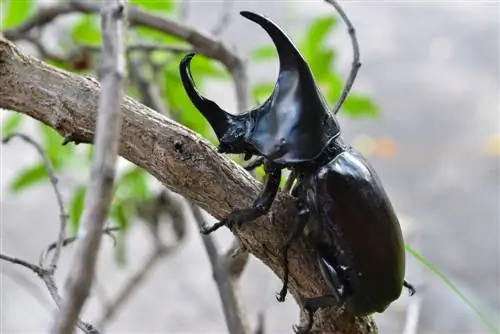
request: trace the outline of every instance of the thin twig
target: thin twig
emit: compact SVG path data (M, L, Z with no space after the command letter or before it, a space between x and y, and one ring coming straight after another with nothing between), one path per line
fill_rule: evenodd
M19 265L23 266L29 269L38 275L42 280L45 284L53 300L58 308L61 309L62 301L61 303L61 298L58 293L58 290L53 277L53 271L42 267L17 258L5 255L0 253L0 259ZM77 327L81 329L84 333L89 334L99 334L99 331L92 325L84 321L77 317L76 322Z
M23 266L31 270L40 276L43 274L43 269L40 267L18 258L13 257L3 254L0 253L0 259L3 260L19 265Z
M101 317L97 322L97 326L102 329L112 320L118 311L132 295L159 261L166 255L171 252L172 249L168 247L156 247L152 254L147 259L143 264L127 281L120 289L115 298L108 304Z
M58 186L58 180L49 158L45 152L41 145L27 135L16 132L4 137L2 141L4 143L8 143L12 138L17 137L32 145L37 150L43 161L45 167L49 175L49 179L52 185L60 211L60 219L59 233L53 257L49 266L50 270L54 271L60 258L63 241L66 236L66 231L68 216L61 193Z
M221 16L216 26L211 31L212 35L217 37L221 35L228 26L230 23L232 17L231 12L233 8L234 1L232 0L225 0L223 5Z
M23 38L34 45L42 58L43 59L48 59L56 61L64 62L66 59L56 54L51 52L46 48L44 44L40 39L39 37L27 36Z
M190 11L190 7L191 1L189 0L184 0L181 2L180 15L180 20L183 22L187 21L189 16Z
M116 296L106 307L100 319L97 323L99 328L105 328L108 322L113 319L117 312L133 294L159 261L170 254L180 246L185 238L185 233L181 231L185 230L186 219L183 213L172 199L169 192L162 191L156 199L152 210L147 210L149 214L145 215L143 211L141 217L145 219L151 228L149 230L154 241L152 244L154 248L151 254L143 264L127 281L120 289ZM171 244L167 244L161 240L158 229L161 222L161 218L164 214L169 215L172 223L175 236L175 241Z
M137 88L141 98L140 99L141 103L158 112L166 116L170 116L169 110L165 105L162 100L159 87L150 81L145 78L140 69L142 64L140 61L131 59L128 56L128 67L131 80L136 83Z
M54 249L55 249L58 244L58 242L54 242L49 245L40 255L39 260L39 265L42 266L49 253ZM64 239L63 238L62 246L63 248L70 244L74 242L78 239L78 236L71 236L73 237L68 237ZM120 227L111 227L103 229L102 233L111 237L113 237L114 236L110 233L120 230ZM114 243L114 245L116 245L116 241L117 240L113 239Z
M324 0L328 3L332 5L339 14L347 26L349 35L351 39L353 52L353 58L352 67L345 85L344 89L341 94L335 105L332 109L333 114L337 114L340 109L342 105L345 101L353 85L358 72L361 66L360 59L359 44L356 35L355 29L348 17L340 5L334 0Z
M214 278L216 282L221 300L228 330L231 334L238 334L249 333L249 326L240 305L235 287L235 283L230 274L228 274L227 267L218 253L216 244L211 235L202 235L202 239L212 266ZM200 229L205 226L205 223L201 209L197 205L191 204L191 209L194 217Z
M105 2L102 13L103 48L100 73L102 79L97 121L95 145L95 153L91 169L91 180L85 201L86 204L79 233L83 236L77 242L77 247L72 266L66 280L66 295L61 312L56 317L52 333L63 334L72 333L74 324L88 296L94 275L95 266L102 236L102 232L112 195L122 120L120 109L123 93L123 85L125 70L125 42L124 38L125 30L125 3L119 0Z
M136 44L130 45L126 48L126 53L129 54L136 52L142 52L149 53L158 51L167 52L175 54L182 54L192 52L193 50L192 48L184 46L166 45L144 44ZM91 45L79 45L74 52L77 53L82 51L101 52L101 48L97 46Z

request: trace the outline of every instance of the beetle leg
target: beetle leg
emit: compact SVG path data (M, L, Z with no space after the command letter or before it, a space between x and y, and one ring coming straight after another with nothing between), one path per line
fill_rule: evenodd
M284 243L282 247L282 265L284 269L283 278L283 286L277 297L278 302L284 302L287 294L289 277L288 256L288 250L291 244L303 231L309 219L310 215L309 209L303 201L299 200L297 201L298 215L298 220L293 228L291 232L286 238Z
M277 193L281 178L281 169L277 168L268 168L266 170L266 175L264 189L254 202L252 207L250 208L240 210L236 210L231 213L225 218L210 227L203 227L200 232L204 234L209 234L223 226L227 226L230 228L236 224L240 225L244 223L252 221L262 216L268 212Z
M251 171L260 166L263 164L264 164L264 157L259 157L245 166L244 167L245 170L250 171Z
M409 295L412 296L416 293L416 290L413 285L409 283L405 280L404 279L403 286L409 290Z

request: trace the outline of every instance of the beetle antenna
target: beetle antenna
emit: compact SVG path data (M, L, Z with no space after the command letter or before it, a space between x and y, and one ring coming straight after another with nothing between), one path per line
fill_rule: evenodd
M332 110L333 114L337 114L341 107L345 101L353 85L358 72L361 66L360 57L359 46L357 38L355 29L348 17L340 5L334 0L324 0L328 3L332 5L341 17L348 29L348 32L352 43L353 53L353 58L352 67L345 85L340 97L336 103Z

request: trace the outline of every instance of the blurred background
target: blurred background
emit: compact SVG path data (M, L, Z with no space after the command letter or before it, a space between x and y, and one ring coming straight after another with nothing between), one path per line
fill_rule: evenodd
M498 326L500 310L499 156L500 152L499 109L499 44L500 6L498 1L339 1L355 26L360 45L362 66L353 89L353 97L339 115L346 139L365 154L378 172L401 219L407 243L452 282L492 324ZM240 10L254 11L268 16L285 30L300 47L332 106L350 69L352 51L348 33L332 7L322 1L247 1L134 1L146 10L156 11L158 15L181 21L208 34L218 34L221 40L245 58L252 91L252 104L263 101L270 92L277 74L278 63L269 38L261 28L238 15ZM212 271L196 225L189 214L180 234L165 217L165 239L177 236L178 248L158 260L147 272L142 282L105 327L109 333L223 333L227 331ZM0 172L1 252L36 262L41 251L56 239L58 228L58 207L35 150L19 140L0 147ZM141 209L129 213L130 203L144 203L162 187L126 162L120 161L121 183L110 220L123 228L116 247L105 235L94 289L81 317L93 323L103 319L103 312L134 273L144 271L143 265L153 251L151 234ZM490 333L484 322L451 288L408 252L407 279L417 287L419 293L410 299L406 293L383 314L376 316L381 333ZM15 40L23 49L57 66L84 74L92 74L99 65L93 48L99 45L99 16L75 14L60 17L37 34ZM37 277L23 268L0 262L1 333L39 333L48 331L54 308L46 289ZM77 229L88 174L89 148L84 145L59 146L63 138L35 122L3 109L0 113L3 135L15 130L30 134L45 146L60 176L60 184L72 215L70 232ZM273 294L281 288L281 281L252 256L239 284L248 319L256 327L259 312L265 314L266 333L290 333L292 325L298 322L298 308L292 297L280 305ZM162 101L170 115L214 142L212 133L195 109L190 105L178 81L177 66L181 55L154 51L146 56L139 54L131 59L142 76L156 83ZM203 93L230 111L238 112L234 86L226 71L215 61L201 57L193 61L193 74ZM30 1L2 1L3 32L20 24L36 12ZM129 40L159 45L180 45L179 40L142 28L132 28ZM69 245L64 252L56 278L61 288L74 252ZM225 228L214 234L222 251L230 246L233 237ZM127 94L140 99L142 94L132 80ZM57 5L57 1L38 1L38 7Z

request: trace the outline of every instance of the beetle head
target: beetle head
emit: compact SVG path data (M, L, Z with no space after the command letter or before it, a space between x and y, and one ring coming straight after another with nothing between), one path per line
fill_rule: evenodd
M333 114L329 112L328 106L315 81L312 73L307 63L290 39L280 28L267 18L251 12L243 11L242 16L258 24L266 31L273 41L278 53L280 65L278 78L271 96L260 106L244 114L235 116L221 109L216 103L201 96L195 87L189 68L190 62L194 54L189 54L181 61L180 68L182 82L188 95L193 103L209 122L214 130L220 142L219 151L229 153L244 153L251 152L265 157L279 163L293 163L307 161L314 159L321 153L331 139L340 133L337 121Z

